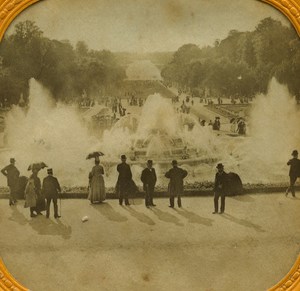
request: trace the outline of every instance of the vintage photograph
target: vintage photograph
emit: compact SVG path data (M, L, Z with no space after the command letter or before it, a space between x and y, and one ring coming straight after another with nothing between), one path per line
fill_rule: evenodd
M294 28L284 15L268 4L254 0L164 0L160 1L140 0L43 0L26 9L12 22L0 43L0 257L18 282L31 290L158 290L249 291L266 290L276 284L287 274L300 253L299 209L300 145L299 125L300 117L300 40Z

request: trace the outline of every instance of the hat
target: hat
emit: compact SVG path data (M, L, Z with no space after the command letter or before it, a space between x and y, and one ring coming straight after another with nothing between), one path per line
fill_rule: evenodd
M153 160L149 160L148 159L147 164L153 164Z
M293 150L292 155L293 156L297 156L298 155L298 151L297 150Z
M172 163L172 165L177 165L177 163L178 165L177 160L173 160Z
M11 163L16 161L15 160L14 158L10 158L10 161Z
M121 159L123 160L126 159L126 155L121 155Z
M47 173L52 175L53 174L53 170L50 168L51 169L47 169Z
M224 165L222 163L218 163L216 167L218 169L224 169Z

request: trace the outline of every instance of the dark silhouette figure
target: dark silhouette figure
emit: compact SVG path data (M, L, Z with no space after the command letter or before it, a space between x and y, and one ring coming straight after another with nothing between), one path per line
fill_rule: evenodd
M188 175L187 171L182 169L183 168L179 168L176 159L172 161L173 168L168 171L165 175L166 178L170 179L170 181L168 187L168 192L170 196L170 206L168 207L174 208L174 203L175 197L177 197L178 207L182 206L181 200L181 196L183 193L183 179Z
M121 155L121 163L117 165L117 170L119 174L116 189L117 187L117 192L119 195L119 204L122 205L123 203L123 199L125 199L125 205L130 205L129 202L128 197L132 184L132 173L130 167L126 162L127 159L125 155Z
M16 167L15 164L15 159L13 158L10 159L10 164L2 169L1 171L3 175L7 177L7 184L10 190L9 199L9 205L14 205L17 201L16 197L17 195L18 185L20 172L19 171Z
M57 178L53 176L53 172L52 168L47 170L48 175L43 181L42 192L45 197L47 202L46 209L46 217L49 218L50 212L50 208L51 200L53 201L54 209L54 218L58 218L62 217L58 215L58 209L57 200L59 197L59 192L61 192L61 188L57 179Z
M142 172L141 176L141 180L143 183L143 188L146 194L145 199L145 204L148 209L151 206L156 206L153 202L153 198L154 190L157 179L156 173L154 168L153 167L153 162L152 160L148 160L147 163L147 168L145 168Z
M300 161L298 158L298 151L296 150L295 149L292 153L293 158L288 161L287 165L291 166L290 167L289 174L290 180L290 184L286 191L286 197L291 190L291 192L293 197L295 197L295 191L294 186L298 177L300 177Z
M226 194L228 187L228 174L224 172L224 167L222 163L219 163L217 166L218 171L215 176L214 193L214 207L215 209L213 213L214 214L218 213L218 208L219 210L218 204L220 196L221 198L221 203L220 214L224 213L225 209L225 199L227 192Z

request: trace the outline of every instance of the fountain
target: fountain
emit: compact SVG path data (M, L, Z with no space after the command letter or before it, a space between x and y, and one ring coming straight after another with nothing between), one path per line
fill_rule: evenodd
M0 165L6 165L10 157L15 157L17 161L17 166L23 175L28 175L27 169L28 165L35 161L42 161L54 169L63 186L87 186L88 173L92 165L92 161L85 161L87 153L100 149L105 155L101 160L105 168L106 176L106 185L110 187L115 185L117 174L115 165L119 162L120 154L126 154L131 165L134 178L137 184L140 180L140 174L148 159L153 159L158 176L158 184L166 187L167 181L164 177L165 170L170 167L171 160L177 159L182 167L189 171L186 181L191 184L206 181L212 181L215 173L215 163L222 162L225 166L225 170L239 173L245 183L275 183L288 181L288 169L286 163L292 150L299 149L300 140L295 131L295 125L300 120L300 115L294 100L290 97L286 87L277 83L275 79L271 81L268 95L257 96L253 105L249 120L249 135L245 137L232 137L225 135L216 135L209 126L199 126L196 116L178 113L174 109L169 98L164 98L158 94L150 95L146 101L140 112L132 112L123 117L109 129L104 130L102 134L98 131L91 133L88 128L82 120L81 113L73 106L53 102L51 95L36 81L32 79L30 83L29 107L26 109L15 106L7 115L5 120L7 141L8 145L5 151L0 151ZM5 186L5 180L1 179L1 185ZM41 178L47 173L41 172ZM192 128L187 124L193 124Z
M154 160L155 164L166 165L169 167L171 160L176 159L181 163L194 165L202 163L209 163L216 162L216 157L207 158L206 154L211 155L211 151L204 143L215 138L213 134L207 128L205 129L197 124L197 119L193 118L194 126L191 128L186 125L187 114L180 114L175 112L170 99L164 98L159 94L155 94L148 97L139 115L127 116L118 121L111 131L107 132L104 136L104 142L108 139L116 140L116 135L120 135L120 130L127 130L129 134L126 140L130 140L130 145L124 143L124 147L121 151L118 145L118 157L121 152L127 155L131 164L145 164L148 158ZM196 145L193 137L195 133L199 139ZM111 152L113 152L114 145L111 145ZM129 122L130 120L135 122Z

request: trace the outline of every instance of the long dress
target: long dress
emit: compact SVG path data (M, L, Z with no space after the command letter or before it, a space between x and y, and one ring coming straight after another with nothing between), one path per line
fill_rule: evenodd
M26 186L25 191L25 203L24 207L26 208L31 207L36 207L37 197L35 190L34 180L30 178Z
M36 174L32 174L30 178L34 180L35 191L37 196L36 207L37 214L38 213L46 210L46 205L45 198L41 190L41 183L40 179Z
M104 201L106 196L105 189L105 185L103 177L104 171L103 167L100 165L95 165L89 175L89 181L90 179L89 188L89 193L88 198L92 203L95 202L100 202Z

